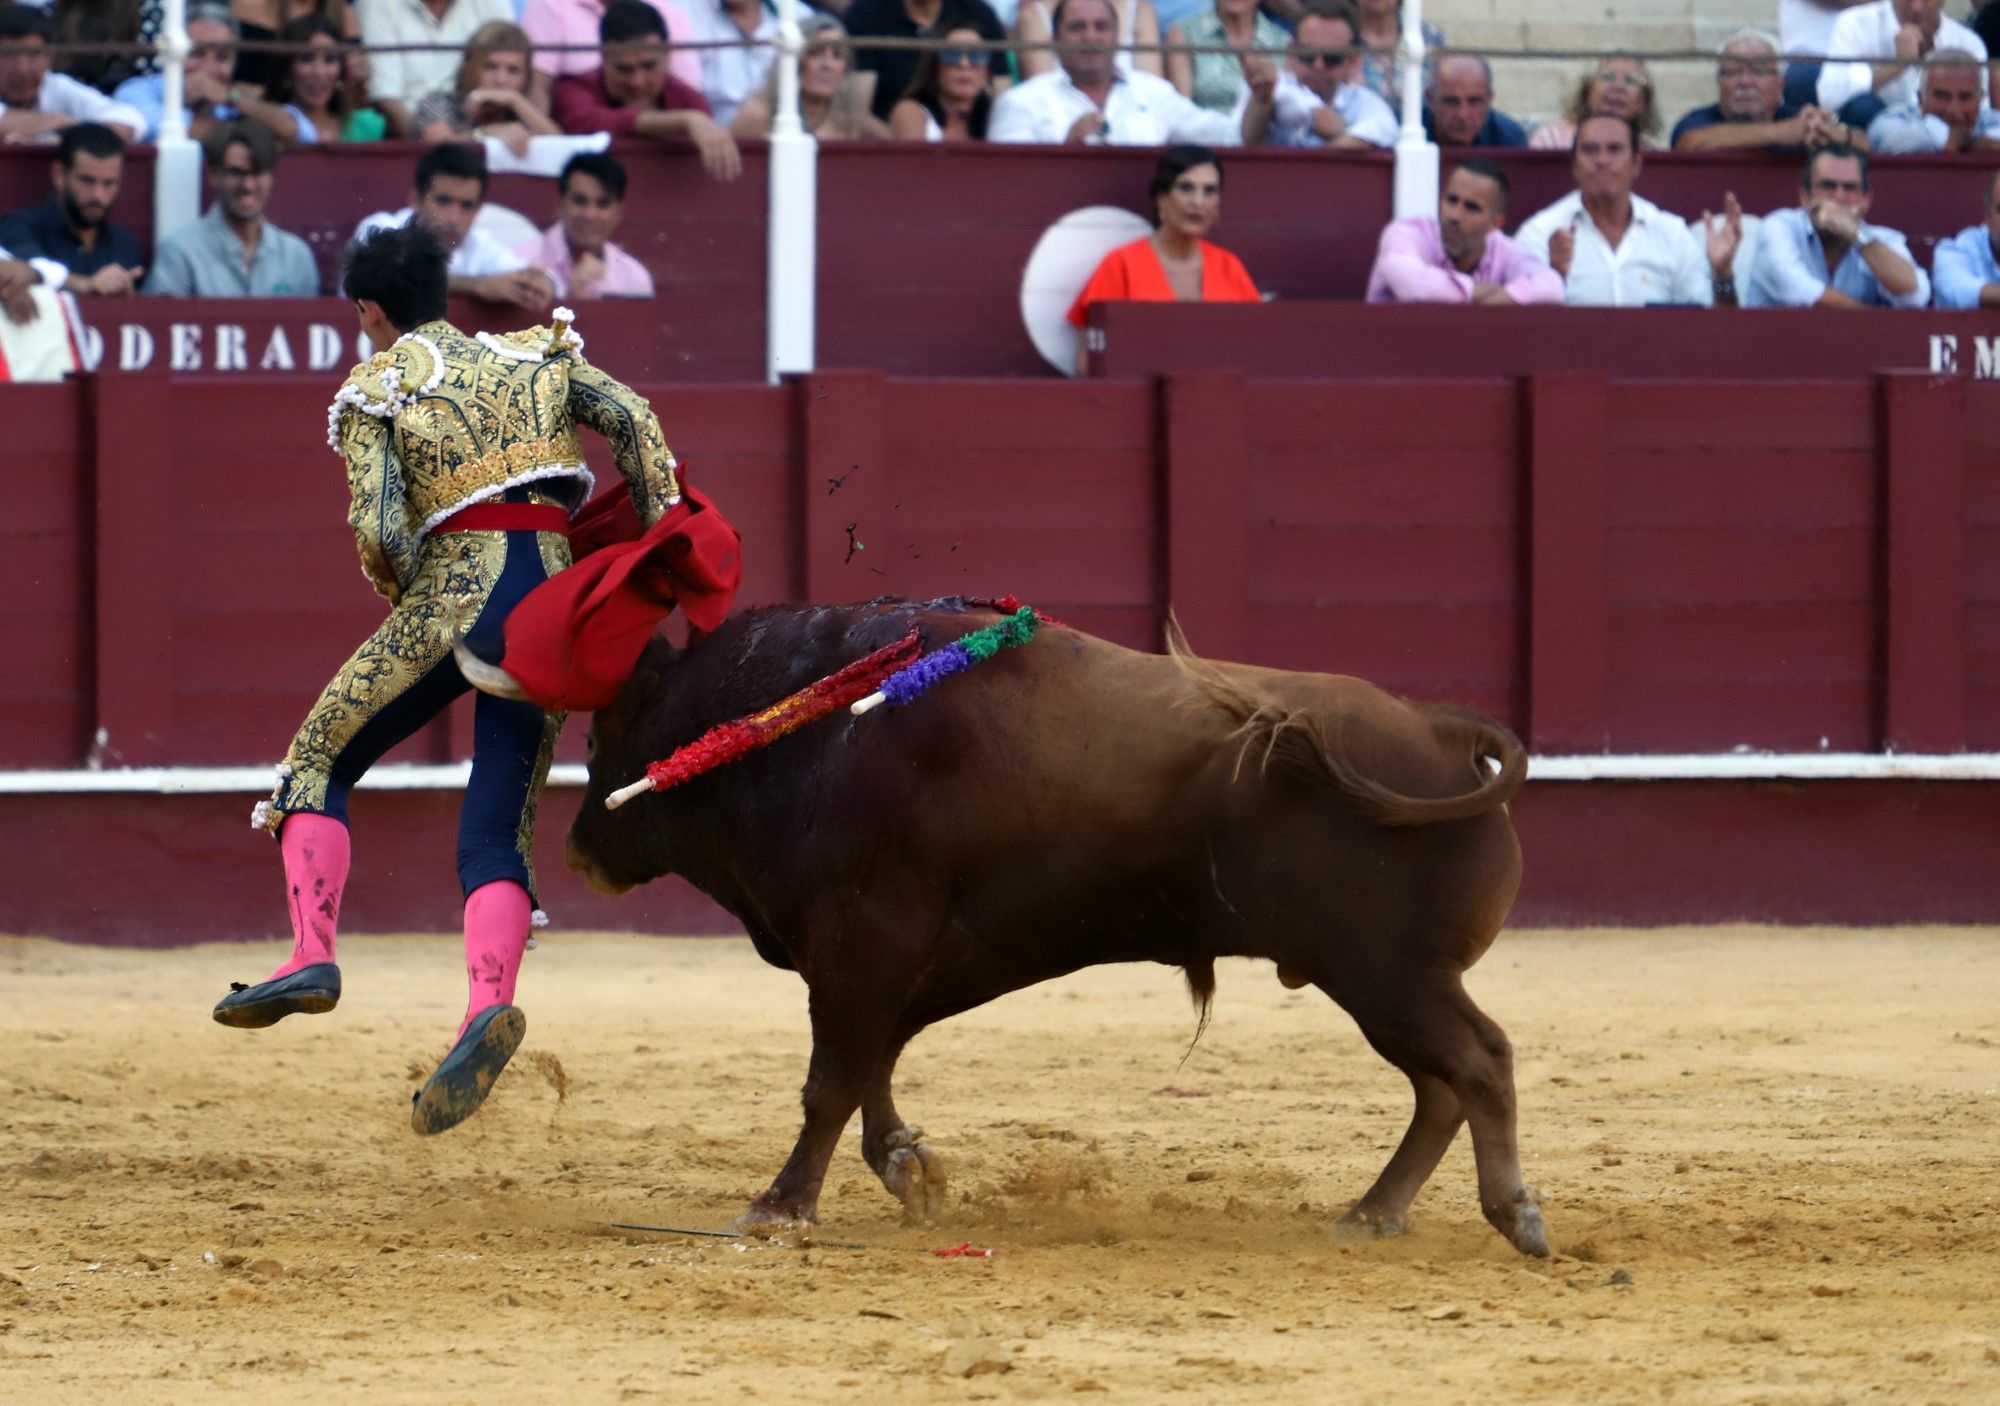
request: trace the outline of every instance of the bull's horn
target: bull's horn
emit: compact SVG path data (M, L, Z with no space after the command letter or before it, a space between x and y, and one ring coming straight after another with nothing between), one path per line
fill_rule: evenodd
M461 636L453 640L452 651L461 673L468 683L481 692L515 701L532 701L519 683L503 669L482 660L475 655Z

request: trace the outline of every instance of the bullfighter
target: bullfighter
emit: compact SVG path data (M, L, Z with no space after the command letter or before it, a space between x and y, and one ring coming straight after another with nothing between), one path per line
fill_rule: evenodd
M506 614L531 590L569 564L568 523L594 486L577 441L579 425L606 437L641 523L649 527L682 499L674 459L646 400L586 362L568 310L556 308L551 324L501 336L467 336L446 321L447 255L431 233L414 224L372 233L346 253L344 286L376 354L349 374L329 409L329 443L346 461L352 525L364 574L392 609L325 688L288 749L274 794L252 817L280 843L295 945L291 958L259 984L233 986L212 1012L222 1024L257 1029L289 1015L333 1010L342 991L334 938L349 862L348 793L369 767L468 689L451 651L460 635L475 654L498 658ZM564 714L481 694L475 702L473 758L456 847L470 997L454 1046L414 1097L413 1124L418 1133L438 1133L471 1116L524 1037L526 1017L512 1004L520 962L540 913L530 853L537 805Z

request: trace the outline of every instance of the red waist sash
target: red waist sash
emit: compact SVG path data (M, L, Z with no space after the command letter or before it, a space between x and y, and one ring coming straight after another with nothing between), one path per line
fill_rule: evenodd
M486 502L471 505L457 511L432 530L439 533L483 531L528 531L566 534L569 529L569 513L561 507L547 504Z

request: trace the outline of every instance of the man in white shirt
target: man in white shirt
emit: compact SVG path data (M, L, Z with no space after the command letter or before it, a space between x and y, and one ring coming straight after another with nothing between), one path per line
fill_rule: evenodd
M1400 126L1390 106L1357 79L1361 56L1355 47L1359 21L1349 0L1308 0L1288 50L1288 71L1280 76L1274 96L1274 114L1270 135L1271 144L1293 147L1377 148L1394 146Z
M1930 66L1924 68L1920 102L1887 109L1867 127L1868 147L1875 156L1990 150L2000 145L2000 113L1981 103L1986 84L1985 71L1969 53L1950 49L1935 50Z
M548 275L473 225L485 195L487 176L483 148L450 142L426 150L417 162L412 206L393 212L379 212L362 219L354 234L356 240L379 228L404 225L415 217L433 232L449 253L449 293L540 312L550 307L555 293Z
M463 58L463 46L479 28L492 21L515 22L515 9L510 0L354 0L363 43L370 51L369 95L388 120L393 134L415 136L412 115L424 98L434 91L451 88ZM384 52L382 46L429 45L451 46L430 51Z
M62 129L77 123L96 123L112 128L127 144L144 139L148 130L143 114L66 75L51 72L50 19L45 11L18 4L0 4L0 141L8 144L54 141Z
M1200 108L1163 79L1142 71L1122 72L1115 63L1119 20L1110 0L1059 0L1053 19L1060 67L1008 88L993 104L987 135L990 141L1056 144L1111 144L1153 146L1188 143L1222 146L1259 143L1270 127L1277 74L1269 56L1252 51L1241 56L1246 91L1236 110L1225 115Z
M1741 238L1740 217L1732 213L1715 222L1703 215L1708 234L1706 251L1683 220L1632 193L1641 165L1636 127L1628 118L1599 113L1588 117L1578 127L1573 150L1573 171L1579 189L1525 221L1515 239L1521 249L1549 264L1565 281L1565 302L1571 306L1709 305L1736 302L1730 266Z
M1918 62L1940 48L1964 50L1983 64L1988 57L1984 43L1972 30L1942 15L1943 0L1875 0L1842 13L1834 23L1828 43L1829 58L1818 79L1819 104L1853 125L1865 128L1881 110L1914 104L1919 100L1922 68ZM1875 101L1857 104L1852 111L1843 111L1849 103L1872 95Z
M744 100L762 89L774 60L778 31L776 21L760 0L689 0L687 16L692 26L692 43L723 46L700 49L702 80L700 86L716 121L727 129Z

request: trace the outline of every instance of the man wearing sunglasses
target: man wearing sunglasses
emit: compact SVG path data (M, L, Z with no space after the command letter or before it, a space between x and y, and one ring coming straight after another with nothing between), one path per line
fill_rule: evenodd
M1359 20L1350 0L1309 0L1288 50L1288 71L1280 75L1275 93L1270 142L1293 147L1377 148L1394 146L1400 126L1388 104L1357 80L1361 56L1356 46Z
M1742 299L1745 307L1924 307L1930 300L1929 278L1912 258L1905 237L1898 231L1865 222L1871 200L1867 154L1854 148L1836 145L1813 152L1804 163L1800 207L1772 212L1761 224Z

